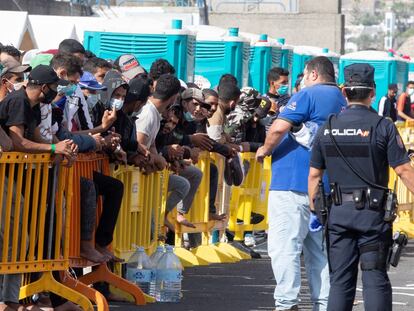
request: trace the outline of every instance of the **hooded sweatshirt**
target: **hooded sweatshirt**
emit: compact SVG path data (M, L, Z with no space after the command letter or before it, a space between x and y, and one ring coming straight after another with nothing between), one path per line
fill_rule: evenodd
M121 73L115 70L111 70L106 73L102 85L107 87L106 91L102 91L98 94L100 94L100 99L92 109L91 115L92 121L95 127L99 126L101 123L103 115L105 110L111 109L110 105L110 101L114 92L118 87L123 86L128 87L127 82L123 80Z

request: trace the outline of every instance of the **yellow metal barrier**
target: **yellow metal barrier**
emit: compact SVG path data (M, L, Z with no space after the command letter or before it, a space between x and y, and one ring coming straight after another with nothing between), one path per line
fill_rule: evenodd
M92 304L87 298L56 281L52 275L52 271L66 270L69 266L69 224L66 220L70 219L72 194L72 170L60 165L52 166L52 160L48 154L3 153L0 157L0 200L2 207L0 222L3 234L1 254L0 274L13 274L33 272L41 272L40 280L22 286L20 290L20 300L43 291L53 292L79 305L85 310L93 310Z
M142 174L139 169L133 166L127 166L113 165L111 168L111 176L123 182L124 186L124 193L123 200L114 235L113 247L115 255L127 261L135 250L132 245L143 246L148 255L154 252L159 243L160 237L163 236L163 230L165 215L165 211L169 172L166 170L148 175ZM154 298L148 295L145 295L146 302L155 302ZM112 291L127 298L118 291L113 288ZM122 268L118 265L118 274L121 275Z
M226 241L225 233L228 225L230 209L230 202L232 187L227 185L224 180L225 161L227 160L222 155L215 153L210 153L211 160L216 166L218 170L218 189L216 199L216 206L218 215L224 214L228 216L225 221L217 222L214 229L219 230L219 242L214 245L219 248L219 250L239 260L247 259L251 259L250 255L234 247Z
M248 161L250 166L248 173L242 185L232 188L232 193L230 203L231 208L230 209L229 230L235 232L235 240L240 241L244 239L244 231L263 230L267 229L267 205L268 191L270 180L270 158L268 157L263 165L255 161L255 153L242 153L241 157L243 161ZM261 223L254 225L251 224L251 213L254 212L262 215L266 218ZM243 224L237 224L237 219L243 220Z
M398 209L398 215L397 219L393 222L393 229L396 231L403 231L407 233L410 238L414 238L414 195L407 188L402 182L400 178L396 175L393 169L390 169L390 173L389 186L392 190L396 180L396 192L399 204ZM414 166L414 161L411 161L411 165Z
M123 166L117 165L111 167L111 176L118 179L124 183L124 193L122 205L115 230L113 247L116 256L128 260L135 250L132 245L143 246L149 255L154 252L159 243L159 237L163 235L162 228L164 224L166 200L168 184L168 171L166 170L148 175L142 174L139 169L133 166Z
M210 154L207 152L201 152L197 166L203 173L203 177L194 199L193 204L187 216L188 220L195 225L196 228L191 228L183 226L176 222L175 222L175 253L181 260L184 266L201 265L205 265L211 263L234 262L238 260L238 259L228 254L223 252L217 247L209 243L211 231L215 228L218 221L210 220L209 218L210 170ZM183 233L201 233L202 237L202 244L190 252L182 247L182 237Z
M81 277L76 281L67 274L63 279L66 285L78 291L96 303L99 310L105 311L110 309L103 295L89 286L90 285L97 282L106 282L133 296L135 303L143 306L146 302L144 294L139 287L127 281L110 271L106 263L98 265L88 261L80 257L80 236L81 230L80 226L81 222L80 199L80 178L83 177L93 180L93 172L96 171L106 175L110 174L109 161L105 155L101 154L89 153L91 154L80 154L74 166L74 174L73 178L74 184L74 195L72 207L73 212L70 223L70 231L72 236L69 254L70 260L70 266L75 267L85 267L97 265L99 266L91 272ZM102 210L102 201L99 199L96 218L98 223Z

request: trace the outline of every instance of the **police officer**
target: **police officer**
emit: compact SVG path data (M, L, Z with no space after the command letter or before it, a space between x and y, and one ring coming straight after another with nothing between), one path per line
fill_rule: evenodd
M316 137L312 152L308 185L310 198L315 199L325 169L331 186L334 191L334 202L331 206L327 224L328 255L330 266L330 279L331 285L328 303L328 310L343 311L352 309L355 296L359 261L362 271L363 293L365 310L392 310L392 290L386 267L387 254L392 241L392 222L384 221L388 180L388 166L392 167L410 191L414 191L414 172L409 163L408 155L395 126L391 121L380 116L371 108L371 102L375 95L374 68L368 64L353 64L344 68L345 82L343 93L348 101L347 109L335 116L331 116L324 126L320 128ZM311 200L311 209L317 207Z

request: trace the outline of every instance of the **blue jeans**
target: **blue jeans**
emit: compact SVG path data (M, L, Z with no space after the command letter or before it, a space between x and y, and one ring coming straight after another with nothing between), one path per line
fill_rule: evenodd
M309 200L307 194L289 191L269 191L268 209L269 217L268 246L268 251L271 258L272 267L277 285L274 293L275 303L277 310L284 310L298 304L298 296L300 291L301 281L301 263L300 258L303 249L306 270L313 304L313 311L326 311L329 293L329 270L325 245L322 250L323 231L314 233L310 232L308 228L310 213L309 206Z

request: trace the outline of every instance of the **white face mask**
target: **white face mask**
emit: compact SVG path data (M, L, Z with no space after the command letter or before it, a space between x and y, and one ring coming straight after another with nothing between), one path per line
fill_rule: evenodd
M98 100L98 95L96 94L90 94L87 99L87 103L89 108L93 108L95 106L99 99Z
M119 99L113 98L110 101L110 106L112 110L115 106L115 110L118 111L123 108L124 101Z
M408 89L408 95L410 95L410 96L414 94L414 89L413 88L409 88L411 89Z
M305 81L304 77L303 77L300 83L300 90L304 89L305 87L306 89Z
M12 83L11 81L7 80L9 83L13 85L13 90L8 90L9 92L16 91L20 90L24 85L24 82L22 82Z
M376 100L376 96L375 96L371 98L371 103L374 104L375 104Z

